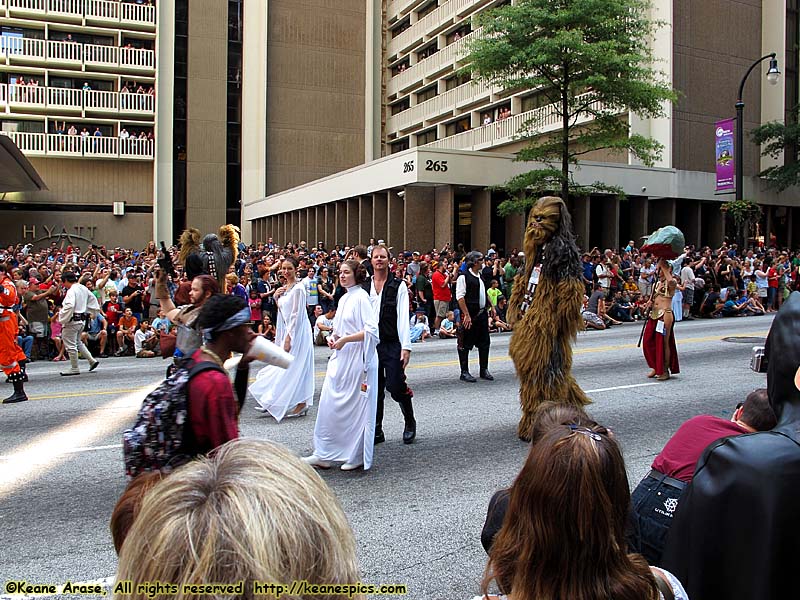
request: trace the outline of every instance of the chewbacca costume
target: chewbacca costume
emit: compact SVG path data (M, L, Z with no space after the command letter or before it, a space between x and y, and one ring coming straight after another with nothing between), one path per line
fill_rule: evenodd
M225 277L237 257L240 238L239 233L239 228L234 225L229 224L221 226L217 234L208 234L201 240L201 232L194 228L185 230L181 235L179 242L179 261L184 266L184 270L189 281L198 275L206 274L216 279L222 292L226 293L226 281Z
M516 276L508 310L508 320L514 327L509 349L520 383L520 400L522 415L518 428L519 439L530 441L534 413L537 406L546 401L552 401L582 406L591 402L571 376L572 356L572 344L583 325L581 310L584 290L578 249L572 231L571 218L563 201L557 197L547 196L539 199L529 212L524 239L525 269Z

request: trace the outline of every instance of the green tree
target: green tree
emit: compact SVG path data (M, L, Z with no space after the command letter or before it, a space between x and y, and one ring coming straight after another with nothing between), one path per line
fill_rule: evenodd
M677 96L654 66L654 57L649 45L658 24L649 19L650 0L520 0L517 4L504 6L481 14L483 35L470 45L465 70L471 71L474 77L509 90L529 89L538 91L548 108L527 121L517 133L529 143L517 155L516 160L541 162L546 166L522 174L507 182L506 187L512 193L526 190L530 192L559 191L566 201L570 193L580 195L596 192L622 193L619 187L602 182L578 186L571 172L580 158L590 152L604 150L617 153L630 152L649 166L660 156L662 145L652 138L631 133L626 113L630 111L643 117L656 117L664 115L663 102L676 100ZM501 215L523 210L530 204L526 194L518 194L501 205ZM554 113L561 128L543 134L544 118L552 119Z
M762 213L760 206L754 201L746 199L732 200L721 205L721 211L730 215L736 230L736 239L740 247L744 247Z
M796 107L791 116L785 123L777 122L770 122L756 128L751 132L752 141L761 146L761 155L779 159L785 155L784 164L776 165L763 170L759 175L766 179L769 184L780 192L794 185L800 184L800 163L798 153L800 146L800 124L798 124L798 110Z

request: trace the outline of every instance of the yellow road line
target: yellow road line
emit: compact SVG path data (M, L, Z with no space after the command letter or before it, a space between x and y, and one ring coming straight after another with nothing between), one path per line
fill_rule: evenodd
M70 393L47 395L29 396L29 400L43 400L82 397L87 395L100 396L131 393L146 390L146 386L136 388L123 388L93 392L86 391ZM611 346L601 346L574 350L573 354L578 355L608 352L637 348L636 344L631 343ZM406 370L419 370L440 367L456 366L460 363L456 360L429 362L418 364L410 364ZM731 335L715 335L709 336L680 339L676 340L676 345L681 345L714 341L719 341ZM768 332L739 333L734 337L766 337ZM497 363L503 363L512 361L507 355L490 357L490 362ZM314 377L319 378L325 377L325 371L316 371ZM252 377L250 383L256 380Z

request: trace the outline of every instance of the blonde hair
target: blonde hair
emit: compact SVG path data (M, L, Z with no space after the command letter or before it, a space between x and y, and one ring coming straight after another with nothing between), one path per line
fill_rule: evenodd
M233 584L244 581L243 598L256 598L253 582L287 584L305 579L310 584L353 584L359 581L354 535L336 497L314 470L283 447L271 442L252 440L234 440L222 446L210 457L202 457L179 468L148 493L122 548L118 564L117 581L133 581L133 594L124 596L126 600L148 599L147 590L137 591L138 583L160 581L179 585L174 598L192 598L200 595L182 592L184 584ZM320 595L298 595L291 598L344 599L349 595L331 593Z
M238 284L239 283L239 279L237 275L233 273L229 273L225 275L227 282L234 286Z

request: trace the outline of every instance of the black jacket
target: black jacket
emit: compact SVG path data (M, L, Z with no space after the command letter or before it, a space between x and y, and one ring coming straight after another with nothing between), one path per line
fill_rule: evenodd
M749 434L719 440L706 449L698 462L692 482L681 497L669 534L661 566L678 576L692 600L767 600L797 596L796 571L800 548L800 408L800 392L793 383L800 363L800 293L795 292L783 306L773 323L767 341L765 354L768 361L768 390L770 402L778 418L778 425L772 431Z

